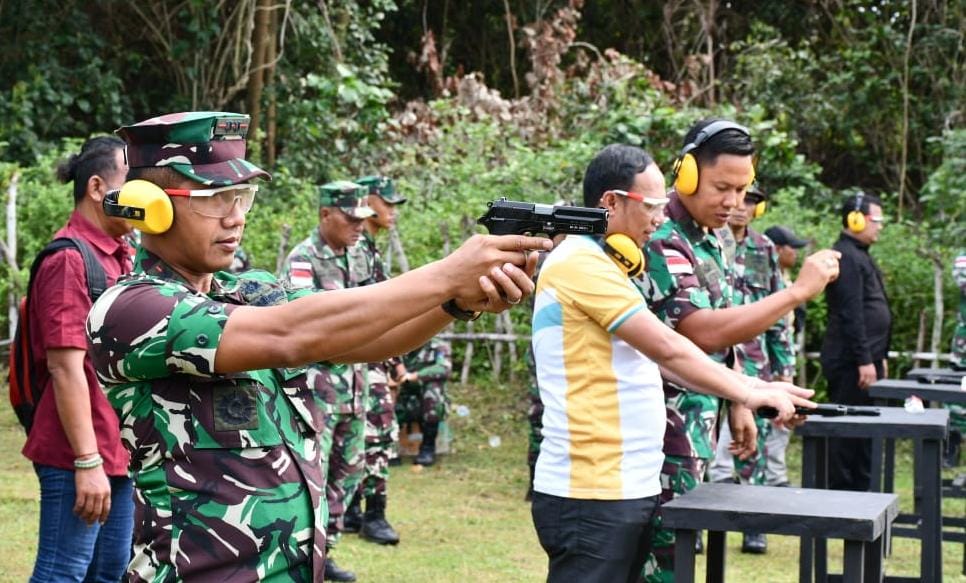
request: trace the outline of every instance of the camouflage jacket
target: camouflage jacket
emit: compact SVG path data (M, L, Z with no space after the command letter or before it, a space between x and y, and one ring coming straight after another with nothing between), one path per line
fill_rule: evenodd
M956 257L953 269L953 277L956 284L960 291L959 308L956 328L955 328L952 351L953 357L953 364L959 367L966 367L966 249Z
M389 278L381 252L378 247L374 238L368 231L364 230L361 238L356 246L370 257L373 265L373 276L370 283L376 283L388 280ZM388 376L400 359L396 356L386 361L368 364L367 382L370 386L379 383L388 383Z
M322 402L315 397L325 380L318 372L304 369L268 369L221 375L214 372L215 356L227 317L239 306L280 305L305 293L285 290L269 273L253 271L239 277L224 272L216 273L210 293L201 294L155 255L139 248L132 274L105 292L91 309L87 323L91 357L105 392L121 423L121 439L131 456L130 471L136 485L134 551L127 578L134 581L213 580L234 581L277 577L304 582L321 578L326 519L322 457L317 438L325 423Z
M668 219L654 234L645 248L647 265L646 275L636 281L653 313L673 329L679 322L697 310L729 308L734 304L734 270L724 253L724 243L715 232L704 229L690 216L676 194L672 194L667 210ZM698 393L665 380L664 385L668 424L665 435L664 454L709 459L715 454L714 431L719 406L718 397ZM718 362L730 364L734 352L730 349L709 355Z
M774 244L761 234L747 227L745 240L736 243L734 259L736 295L735 304L747 304L759 301L785 288ZM744 374L768 380L775 376L793 376L795 360L792 329L787 318L782 318L759 337L736 346L736 357Z
M418 375L420 383L426 385L431 384L442 385L446 383L452 371L451 346L449 342L434 337L428 343L417 349L406 354L402 358L408 372L414 372Z
M280 277L282 282L293 288L327 291L352 288L376 282L372 259L358 243L339 256L322 240L318 228L314 228L310 236L295 247L285 260ZM332 377L334 390L327 395L330 412L344 414L360 414L364 411L366 386L362 366L330 363L320 363L312 367Z

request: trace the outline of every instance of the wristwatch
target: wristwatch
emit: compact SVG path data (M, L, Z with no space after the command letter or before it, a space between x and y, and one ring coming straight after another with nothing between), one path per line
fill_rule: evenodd
M441 305L442 309L448 314L457 320L466 321L473 321L477 319L481 316L482 312L476 312L459 308L454 299L450 299Z

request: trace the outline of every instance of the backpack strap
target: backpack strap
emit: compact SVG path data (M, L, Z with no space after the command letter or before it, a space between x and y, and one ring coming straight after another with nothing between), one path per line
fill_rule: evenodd
M84 262L89 296L92 302L96 301L107 288L106 275L101 265L88 245L81 239L64 237L55 239L46 245L37 255L31 267L30 276L26 294L29 302L31 288L37 272L46 257L66 248L74 248L79 251Z

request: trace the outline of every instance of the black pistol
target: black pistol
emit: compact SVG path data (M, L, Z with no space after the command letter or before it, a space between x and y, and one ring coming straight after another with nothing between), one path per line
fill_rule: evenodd
M860 408L837 404L820 404L814 409L810 409L803 407L796 407L796 413L800 415L815 415L827 417L846 416L880 416L880 410L872 408ZM756 412L758 416L768 419L773 419L778 416L778 412L776 408L766 406L758 408Z
M605 234L607 226L607 213L606 209L565 206L554 206L545 204L511 201L504 198L488 203L488 210L477 222L487 228L490 234L496 235L519 234L538 235L543 234L550 238L563 234Z

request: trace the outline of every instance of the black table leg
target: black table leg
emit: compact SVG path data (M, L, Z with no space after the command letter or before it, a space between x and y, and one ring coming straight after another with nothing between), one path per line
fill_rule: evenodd
M822 437L819 441L816 450L816 488L823 489L828 489L828 438ZM821 538L817 538L814 545L815 561L815 583L827 583L828 579L827 554L827 539Z
M865 556L865 583L881 583L883 579L883 544L886 533L883 533L880 537L873 541L867 546Z
M675 529L675 536L674 564L675 580L676 583L694 583L695 579L695 546L696 534L694 530L680 529Z
M807 488L816 488L816 477L817 455L820 439L815 437L805 436L803 440L802 469L802 487ZM799 583L813 583L814 538L803 535L800 539Z
M871 453L870 482L870 492L881 492L883 473L883 439L879 438L872 438Z
M922 494L921 513L922 542L921 553L921 580L926 581L942 581L941 514L941 440L935 439L922 440L921 454L922 458L917 466L918 472L915 476L915 482L921 489Z
M884 487L883 491L887 493L894 493L895 461L895 440L891 438L887 438L885 441L885 453L884 476Z
M706 583L722 583L724 579L726 555L726 532L709 530L708 533L707 558Z
M845 540L844 546L845 550L844 557L844 565L842 581L845 583L860 583L864 581L864 552L867 543L853 540Z

